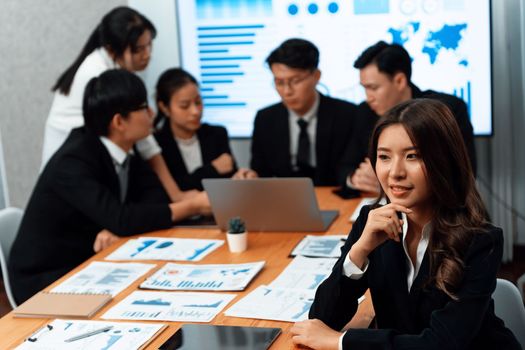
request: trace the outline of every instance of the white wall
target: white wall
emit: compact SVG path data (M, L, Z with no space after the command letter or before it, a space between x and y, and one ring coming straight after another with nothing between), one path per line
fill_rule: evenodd
M59 76L72 62L89 36L104 14L117 5L125 5L125 0L87 1L45 0L0 0L0 117L0 122L10 196L12 205L25 207L38 175L41 157L44 126L52 100L51 87Z

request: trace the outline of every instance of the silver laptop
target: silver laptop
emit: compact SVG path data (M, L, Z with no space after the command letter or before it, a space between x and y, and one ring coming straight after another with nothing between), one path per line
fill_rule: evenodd
M252 232L261 231L326 231L331 224L339 214L337 210L320 211L318 206L312 181L308 178L260 178L245 180L219 179L203 179L203 186L209 197L215 219L220 229L226 231L229 219L238 216L245 221L247 230Z

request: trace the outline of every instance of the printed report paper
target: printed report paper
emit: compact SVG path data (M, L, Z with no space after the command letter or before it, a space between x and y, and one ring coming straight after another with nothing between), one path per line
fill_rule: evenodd
M153 264L133 263L122 263L102 262L96 261L91 263L86 267L67 279L59 285L51 290L52 293L96 294L111 294L113 297L125 289L135 281L157 265Z
M204 239L170 238L154 237L139 237L141 238L129 240L115 251L105 258L107 260L167 260L190 261L200 261L207 255L224 244L224 240Z
M117 319L142 320L192 322L209 322L237 295L233 294L174 292L140 291L135 291L112 308L101 317L104 319Z
M272 287L301 289L315 291L320 284L329 276L337 259L333 258L312 258L300 256L296 256L292 261L270 285Z
M314 298L315 292L311 290L306 290L282 288L261 285L227 310L224 315L235 317L274 320L280 321L295 322L307 319L309 310L313 302Z
M347 235L341 235L319 236L307 235L293 250L290 256L305 256L314 257L337 258L341 255L341 248L344 244L344 239L346 239Z
M77 349L82 350L132 350L140 348L147 343L160 331L166 326L164 324L142 323L129 323L97 321L63 320L57 319L32 334L29 338L34 339L34 341L26 341L16 348L18 350L73 350ZM108 326L112 326L111 330L92 335L88 337L70 342L65 342L65 340L82 334L101 329Z
M168 263L142 283L140 287L148 289L173 290L234 291L245 289L248 284L263 267L265 262L260 260L259 262L240 264L194 265L184 264Z

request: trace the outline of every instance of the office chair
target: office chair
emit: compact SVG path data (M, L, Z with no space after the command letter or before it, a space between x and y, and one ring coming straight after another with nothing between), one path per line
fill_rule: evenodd
M506 280L497 278L497 285L492 297L493 297L495 306L495 314L504 321L506 327L510 329L514 334L523 348L525 349L525 309L523 300L517 287L512 283Z
M4 285L9 302L13 310L17 306L11 290L8 272L7 263L9 259L10 250L15 238L23 215L22 209L11 207L0 210L0 262Z

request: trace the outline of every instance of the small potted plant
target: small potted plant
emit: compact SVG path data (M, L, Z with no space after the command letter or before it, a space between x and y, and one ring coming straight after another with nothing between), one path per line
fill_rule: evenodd
M229 248L231 252L241 252L247 250L247 234L244 221L239 217L234 217L229 220L227 236L227 240Z

